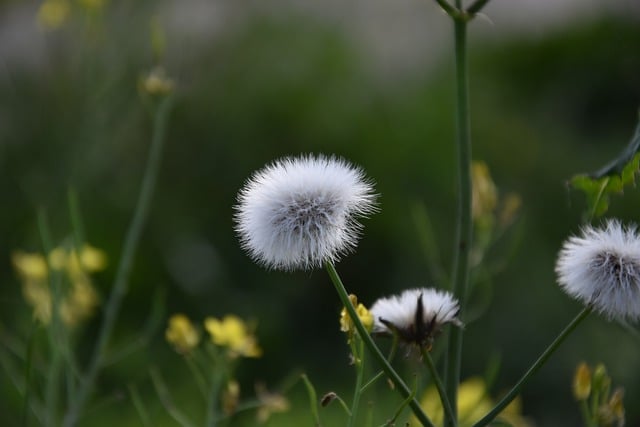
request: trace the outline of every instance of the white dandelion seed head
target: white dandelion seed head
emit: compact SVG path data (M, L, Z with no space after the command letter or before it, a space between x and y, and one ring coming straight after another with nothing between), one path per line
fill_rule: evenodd
M374 318L373 332L384 333L390 333L399 332L400 338L420 344L427 342L447 323L451 323L457 326L462 326L462 322L457 318L460 308L459 303L455 297L448 292L431 288L418 288L406 290L399 295L379 299L372 306L370 311Z
M333 157L307 155L299 157L289 157L278 160L253 174L238 194L235 217L236 227L242 246L256 262L270 268L287 270L316 268L322 266L325 261L335 262L344 254L355 249L363 226L356 219L376 211L376 197L372 182L366 179L363 170L342 159Z
M608 319L626 319L637 320L640 316L640 238L637 233L635 224L624 227L618 220L609 220L604 228L585 227L580 236L573 236L565 241L558 257L555 269L561 288L569 295L585 304L590 305Z

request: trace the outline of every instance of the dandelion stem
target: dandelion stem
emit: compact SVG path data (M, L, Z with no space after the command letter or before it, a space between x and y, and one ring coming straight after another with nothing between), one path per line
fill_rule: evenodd
M519 393L524 384L541 368L560 345L591 312L592 308L588 306L579 313L572 320L560 333L548 347L544 351L539 357L507 394L500 400L490 412L485 415L482 419L475 423L473 427L482 427L487 425L492 422L495 418Z
M468 92L467 41L467 20L463 17L454 18L457 109L456 117L458 165L458 192L457 223L454 243L453 266L452 276L453 292L459 299L461 312L465 313L469 278L469 258L472 239L471 196L471 178L470 174L471 160L470 119ZM449 401L453 410L452 417L446 417L445 425L455 426L457 417L457 388L459 383L463 332L462 328L450 328L447 354L445 360L445 387Z
M112 289L108 300L96 343L85 375L81 380L80 387L65 416L63 426L68 427L76 425L79 418L93 388L97 375L103 364L106 352L106 348L112 333L120 308L123 299L128 290L129 278L134 258L148 215L160 167L166 126L173 99L169 96L160 101L154 113L153 133L149 155L136 207L124 241L122 252Z
M443 384L437 371L430 353L423 347L421 347L422 356L430 372L438 392L445 412L445 416L452 420L453 420L453 426L457 425L456 418L454 414L449 400L447 396L446 391Z
M348 294L334 266L331 262L326 262L325 267L338 294L344 307L345 307L365 345L377 361L382 367L385 373L393 383L403 398L409 399L409 405L421 424L426 427L435 427L431 421L421 408L419 403L414 397L412 392L387 360L375 343L362 323L348 296Z

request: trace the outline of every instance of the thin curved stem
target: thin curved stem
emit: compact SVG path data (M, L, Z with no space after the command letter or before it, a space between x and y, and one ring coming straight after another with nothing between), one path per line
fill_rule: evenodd
M148 215L160 168L167 121L173 97L169 96L163 99L157 107L154 117L152 142L139 196L132 220L126 235L118 268L110 296L105 308L105 312L98 336L87 371L82 380L77 394L71 403L64 419L63 426L68 427L76 425L76 424L93 388L98 373L102 366L105 358L106 348L112 333L120 308L123 299L128 290L129 278L134 258Z
M592 311L591 307L587 306L567 325L539 357L507 394L497 403L495 407L480 420L475 423L473 427L482 427L487 425L495 419L499 414L519 393L524 384L541 368L560 345L574 330Z
M325 267L337 292L344 307L345 307L365 345L380 365L387 376L392 382L403 398L408 399L410 398L409 405L421 424L426 427L435 427L431 421L421 408L419 402L412 396L412 392L384 356L376 345L361 321L349 299L348 294L334 266L331 262L327 261Z

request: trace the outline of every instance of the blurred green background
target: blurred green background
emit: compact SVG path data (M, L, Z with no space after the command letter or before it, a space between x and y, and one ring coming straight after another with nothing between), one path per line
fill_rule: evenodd
M89 241L109 253L110 267L95 277L100 293L106 297L140 183L150 137L150 118L138 90L138 80L156 65L149 35L152 21L162 29L166 42L161 64L177 85L176 104L171 116L160 180L114 340L118 345L136 337L144 327L155 292L166 291L166 315L181 311L195 320L232 313L258 321L257 334L265 353L261 359L242 361L238 376L249 395L257 379L276 389L282 380L304 370L321 392L339 390L349 397L352 376L344 335L337 329L340 304L324 271L285 273L261 269L243 253L234 234L232 216L236 193L250 173L279 156L309 152L341 155L364 168L380 193L381 211L365 221L365 232L357 251L337 265L346 286L365 303L412 286L439 286L423 250L417 213L428 211L443 267L449 269L455 207L452 32L445 16L430 2L317 4L211 2L114 0L93 11L75 1L59 29L46 29L36 20L40 2L13 0L0 3L0 196L0 328L24 340L31 331L32 317L9 259L14 249L39 250L36 209L46 208L58 242L71 233L66 191L72 186L79 197ZM494 395L506 390L580 308L555 285L554 261L562 240L579 229L584 199L565 185L573 174L596 170L625 147L637 122L640 103L640 11L629 2L591 13L530 0L509 6L497 1L485 10L490 20L480 18L470 26L470 51L473 157L486 162L501 193L516 192L523 201L518 220L486 262L504 261L490 282L491 300L480 316L466 324L462 377L483 374L492 360L500 360L500 370L492 389ZM615 385L626 387L627 426L640 426L640 341L616 325L592 315L522 392L523 412L539 426L580 426L579 410L571 394L572 373L579 361L606 363ZM125 385L137 384L158 425L171 425L150 386L148 366L162 370L180 402L191 406L192 382L180 359L164 341L164 320L147 347L101 374L101 398L83 425L139 425ZM300 383L287 393L294 405L290 414L274 415L269 426L312 425L304 390ZM3 370L0 374L0 415L7 425L19 425L21 400ZM609 216L639 222L640 197L636 188L612 199ZM79 357L85 361L100 318L96 315L80 334Z

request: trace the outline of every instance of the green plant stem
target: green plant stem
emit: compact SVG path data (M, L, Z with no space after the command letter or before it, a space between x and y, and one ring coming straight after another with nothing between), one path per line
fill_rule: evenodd
M48 272L48 283L51 297L50 304L50 323L47 328L51 358L50 357L47 373L47 383L45 389L45 426L54 426L58 423L57 416L60 388L60 380L62 372L63 354L63 347L66 342L65 335L64 326L62 322L60 309L62 301L62 286L60 274L52 269L49 260L49 255L54 248L47 216L44 210L38 210L38 226L43 250Z
M476 0L475 2L471 4L467 10L468 15L474 15L480 12L489 1L490 0Z
M473 427L482 427L487 425L493 421L499 414L519 393L524 384L541 368L560 345L592 311L592 307L588 306L578 313L571 321L559 334L513 387L495 406L490 412L485 415L482 419L475 423Z
M430 372L440 397L444 410L445 416L454 421L454 425L457 425L456 419L453 412L452 408L447 396L446 391L435 366L432 358L430 353L423 347L421 347L422 356Z
M315 388L311 382L306 374L302 374L300 378L305 386L309 399L310 405L310 409L314 422L314 427L321 427L321 421L319 415L317 394Z
M378 348L362 323L348 296L347 292L334 266L331 262L326 262L325 267L344 307L345 307L365 345L380 365L387 376L392 382L403 398L410 399L409 404L416 417L423 426L435 427L423 410L411 391Z
M471 151L470 122L468 90L467 43L467 22L465 18L454 19L456 82L456 92L457 100L456 107L457 147L458 199L454 254L453 253L452 289L460 303L461 313L465 313L468 290L469 272L469 258L472 239L471 192ZM445 417L445 426L455 426L457 419L457 389L459 383L463 332L463 328L450 328L447 352L445 359L445 387L448 399L453 409L452 418Z
M96 378L105 358L106 348L112 333L120 308L122 301L128 290L129 279L135 254L146 222L159 172L161 161L167 121L172 102L171 95L161 100L154 113L153 132L151 146L139 196L130 226L125 237L120 260L110 295L106 305L103 319L87 370L81 381L78 391L67 412L63 421L63 426L70 427L76 425L79 418L93 388Z
M360 397L363 391L364 365L364 344L362 339L354 337L353 339L357 339L358 341L354 347L358 349L358 353L354 354L355 360L354 362L356 370L356 381L350 417L349 418L348 427L352 427L356 425L356 420L360 403Z

